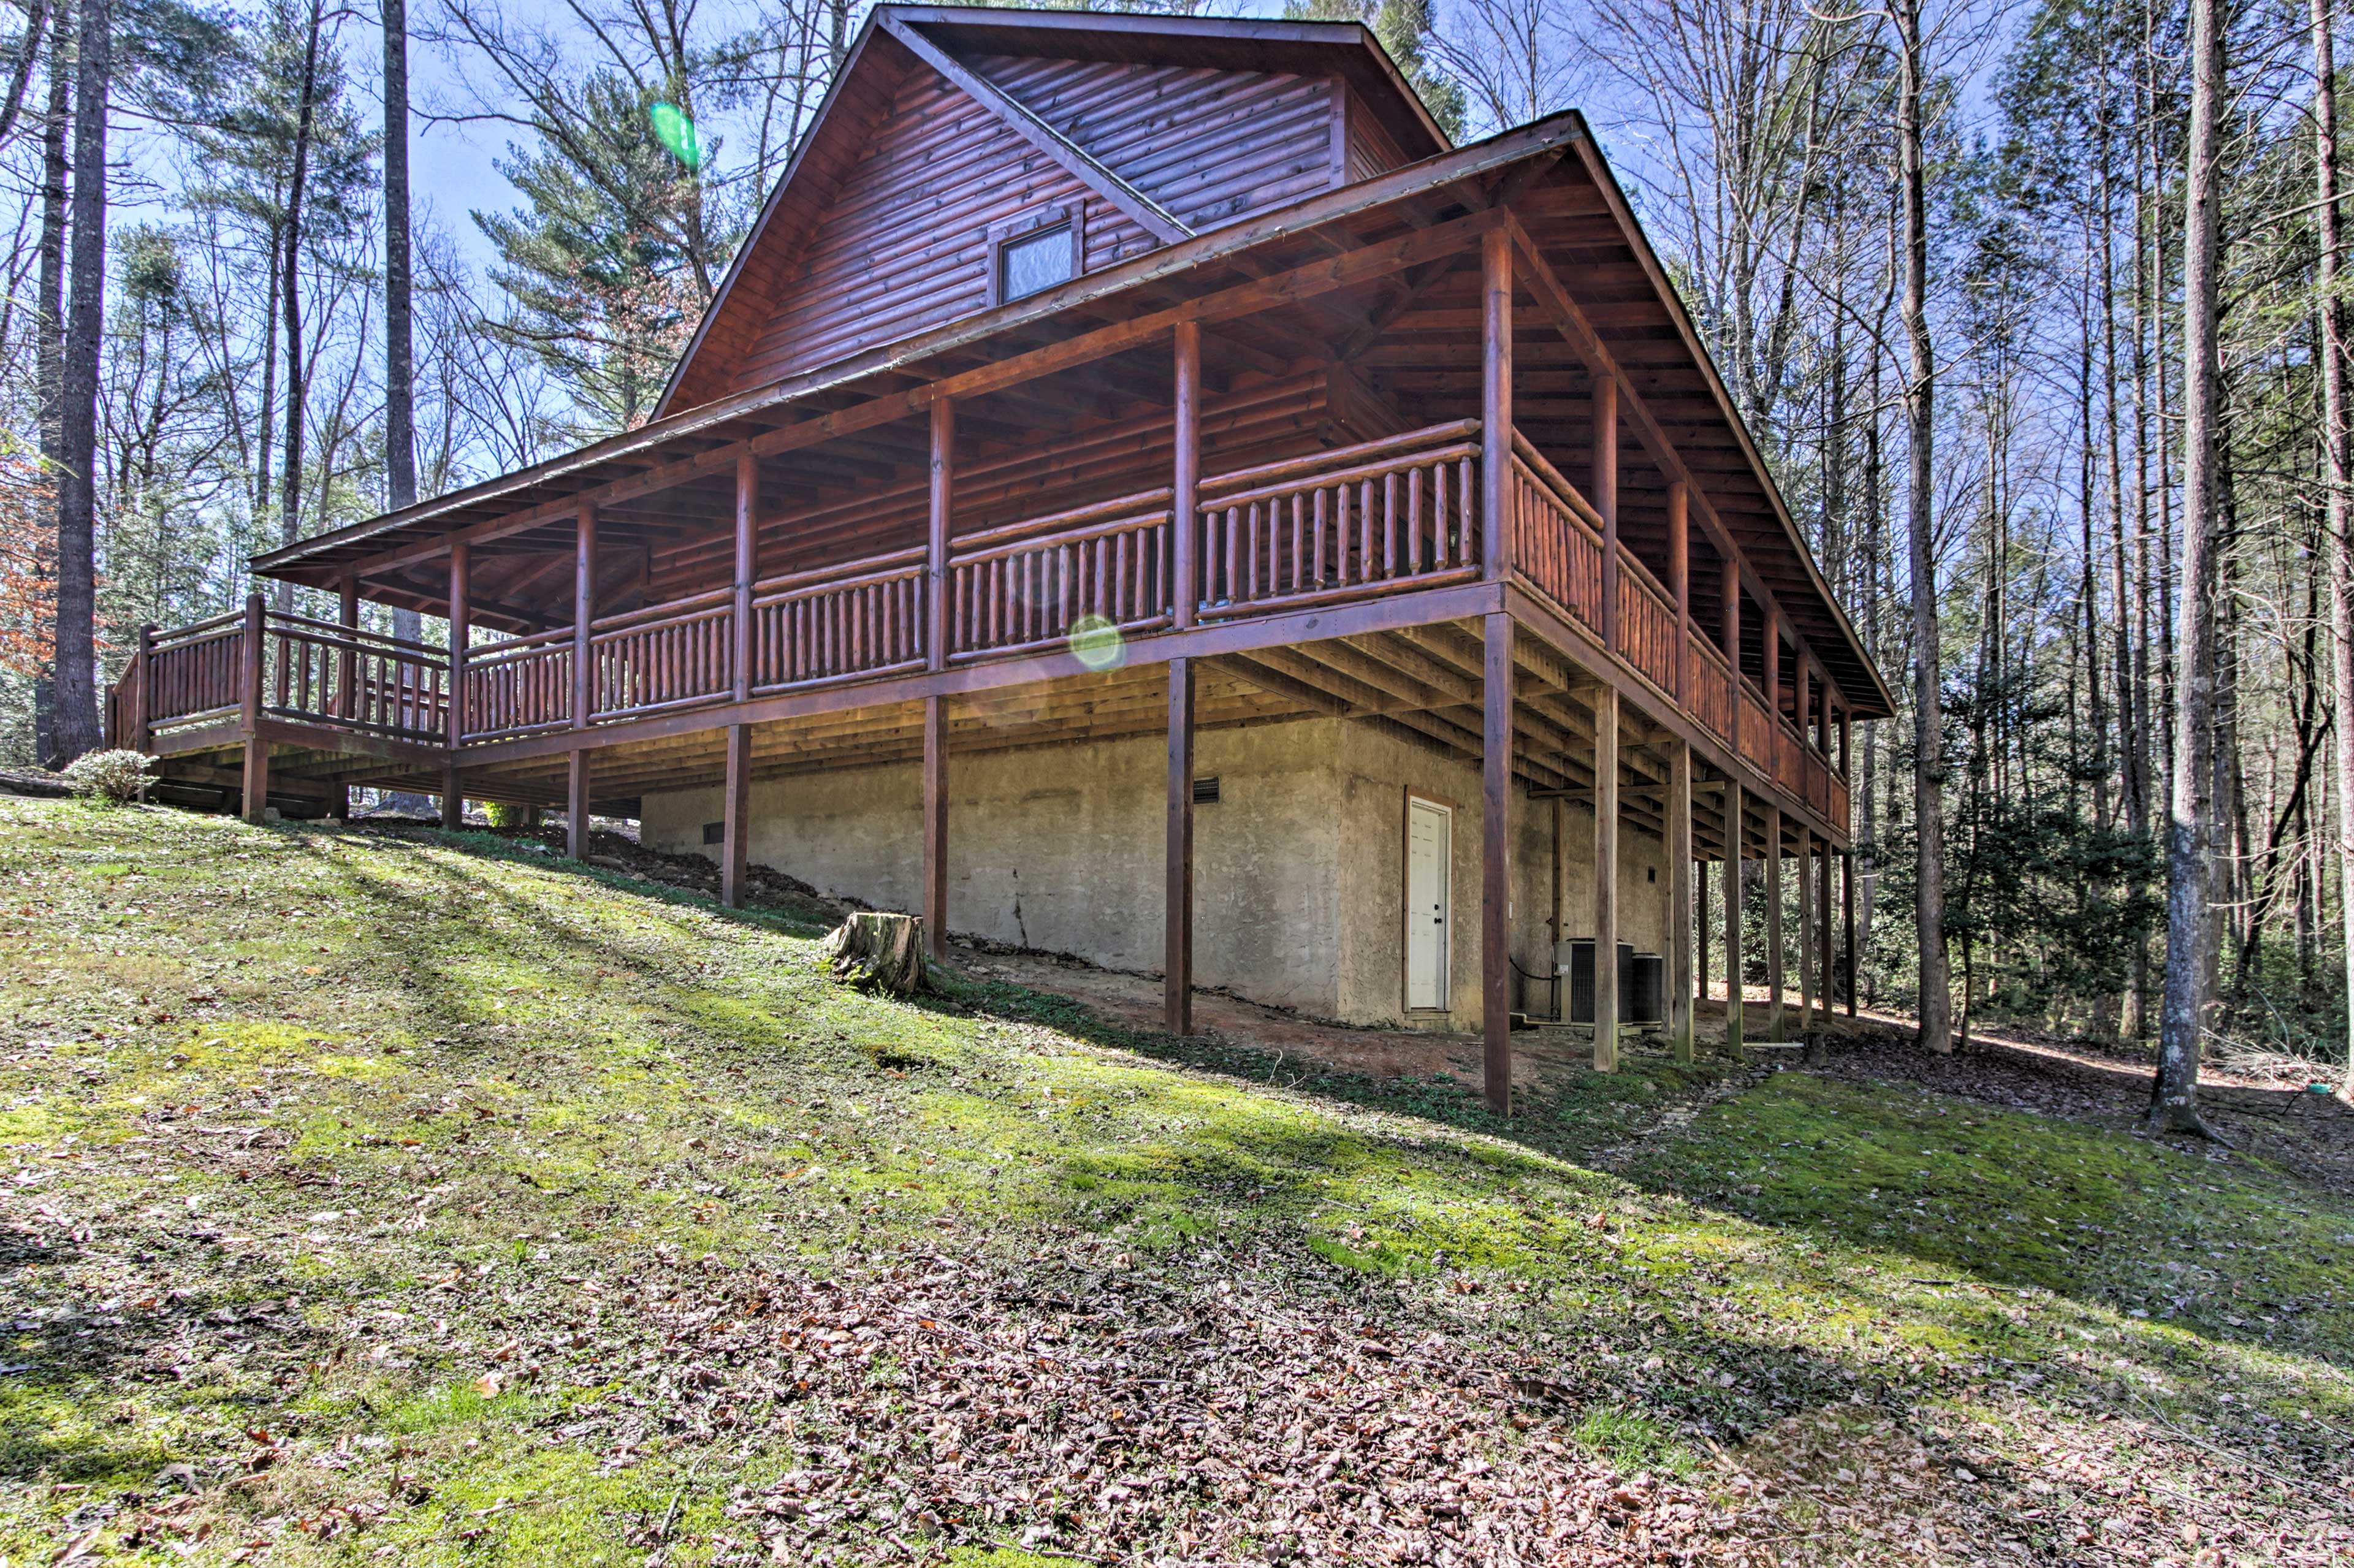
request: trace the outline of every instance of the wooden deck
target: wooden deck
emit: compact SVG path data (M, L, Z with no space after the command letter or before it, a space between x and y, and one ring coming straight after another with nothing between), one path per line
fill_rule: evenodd
M571 756L593 751L599 808L626 810L644 786L717 781L727 727L758 726L752 762L764 774L886 761L920 754L923 698L959 699L951 742L985 748L1158 731L1164 721L1155 665L1181 656L1211 661L1199 723L1207 727L1323 714L1384 723L1469 758L1479 754L1478 618L1510 608L1525 628L1515 769L1536 789L1591 789L1567 755L1591 750L1591 687L1617 689L1634 715L1691 742L1711 775L1737 777L1754 810L1770 803L1840 848L1848 839L1848 787L1837 759L1770 706L1669 588L1624 551L1607 594L1603 529L1593 505L1524 440L1514 440L1509 502L1512 569L1499 582L1483 570L1479 422L1463 419L1326 453L1204 478L1191 524L1191 594L1182 587L1173 491L1161 488L960 538L948 556L937 618L925 550L906 550L644 607L588 623L470 646L453 672L447 651L260 607L148 638L109 696L110 741L156 752L171 775L229 793L243 785L219 760L256 735L274 747L271 787L292 806L355 782L439 792L454 763L467 797L550 805L563 802ZM1623 783L1638 826L1641 792L1660 783L1635 758ZM1723 853L1723 834L1702 829L1702 853Z

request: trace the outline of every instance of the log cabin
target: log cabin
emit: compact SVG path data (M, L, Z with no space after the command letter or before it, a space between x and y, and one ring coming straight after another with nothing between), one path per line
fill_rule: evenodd
M1892 703L1582 116L1568 111L1458 148L1362 26L884 5L875 10L645 422L553 460L257 556L256 575L336 595L334 620L266 607L142 637L107 705L112 740L159 756L170 788L247 812L340 813L353 785L438 792L453 824L468 799L561 808L578 856L591 812L637 818L648 845L712 854L730 905L758 862L873 906L918 910L936 950L958 933L1161 975L1170 1030L1188 1033L1197 987L1348 1022L1480 1033L1490 1100L1508 1110L1514 1022L1579 1022L1607 1069L1626 1028L1655 1022L1688 1054L1713 928L1723 972L1742 972L1741 860L1764 863L1773 1036L1783 1033L1785 866L1797 867L1801 1025L1854 969L1848 778L1851 729ZM364 630L363 602L446 616L442 647ZM1748 1033L1736 986L1724 1025L1735 1049Z

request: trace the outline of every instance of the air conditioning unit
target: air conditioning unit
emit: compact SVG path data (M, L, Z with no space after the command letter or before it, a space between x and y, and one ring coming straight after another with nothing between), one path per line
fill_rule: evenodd
M1638 954L1629 943L1617 943L1619 1023L1624 1024L1649 1024L1664 1022L1664 959L1658 954ZM1588 937L1570 939L1570 1023L1591 1025L1595 1018L1595 940Z

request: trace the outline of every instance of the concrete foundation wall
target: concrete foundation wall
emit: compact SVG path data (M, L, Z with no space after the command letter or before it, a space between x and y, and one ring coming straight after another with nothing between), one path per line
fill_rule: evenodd
M1483 803L1478 766L1443 757L1403 738L1352 726L1337 756L1345 853L1341 859L1341 1016L1354 1022L1397 1021L1412 1027L1469 1031L1481 1024L1480 874ZM1409 791L1453 806L1451 1005L1448 1013L1406 1013L1404 1007L1405 810ZM1514 964L1534 977L1548 975L1553 963L1553 801L1531 800L1516 787L1511 810L1512 854L1511 952ZM1663 844L1621 822L1619 860L1619 937L1640 950L1664 952L1668 884ZM1590 936L1593 931L1593 815L1589 806L1563 806L1564 936ZM1526 1003L1542 1010L1549 997L1532 984ZM1512 992L1517 1006L1523 993L1517 980Z
M1162 964L1166 793L1165 745L1146 738L1010 752L952 755L949 769L949 926L952 932L1041 950L1074 953L1114 969L1157 972ZM1221 779L1221 800L1195 808L1195 982L1231 989L1257 1001L1336 1017L1339 827L1330 808L1338 720L1199 733L1195 775ZM920 906L920 769L905 764L755 783L748 856L835 895L885 909L915 909ZM643 797L642 841L667 853L706 853L701 828L721 815L720 790L704 789Z
M1463 1032L1480 1025L1480 792L1478 768L1360 724L1319 719L1198 735L1195 775L1220 779L1220 800L1196 806L1195 982L1322 1017ZM949 926L953 932L1036 949L1074 953L1115 969L1156 973L1161 966L1166 749L1149 737L1034 750L952 755L949 772ZM920 773L913 763L755 783L748 855L839 896L876 907L911 909L920 903ZM1403 1006L1405 812L1409 789L1453 805L1451 1009L1408 1015ZM1513 956L1522 968L1541 975L1552 967L1554 802L1513 797ZM1659 842L1621 826L1621 938L1643 950L1664 951L1667 875ZM701 833L722 814L720 790L706 789L645 795L641 835L650 849L716 855ZM1564 810L1565 929L1572 936L1592 933L1592 811L1574 803Z

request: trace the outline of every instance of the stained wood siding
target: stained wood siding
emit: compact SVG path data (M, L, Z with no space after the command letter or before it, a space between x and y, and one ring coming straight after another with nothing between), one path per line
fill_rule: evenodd
M1349 102L1347 114L1346 181L1352 184L1385 173L1408 162L1395 143L1369 107L1360 101Z
M730 387L750 387L904 337L985 307L988 302L989 227L1042 207L1066 205L1083 210L1088 270L1151 246L1151 238L1107 201L1092 193L989 111L928 69L911 69L811 235L765 324L737 363Z
M1195 231L1213 228L1327 188L1333 184L1331 128L1337 83L1329 78L1113 61L984 55L971 63L994 84Z

